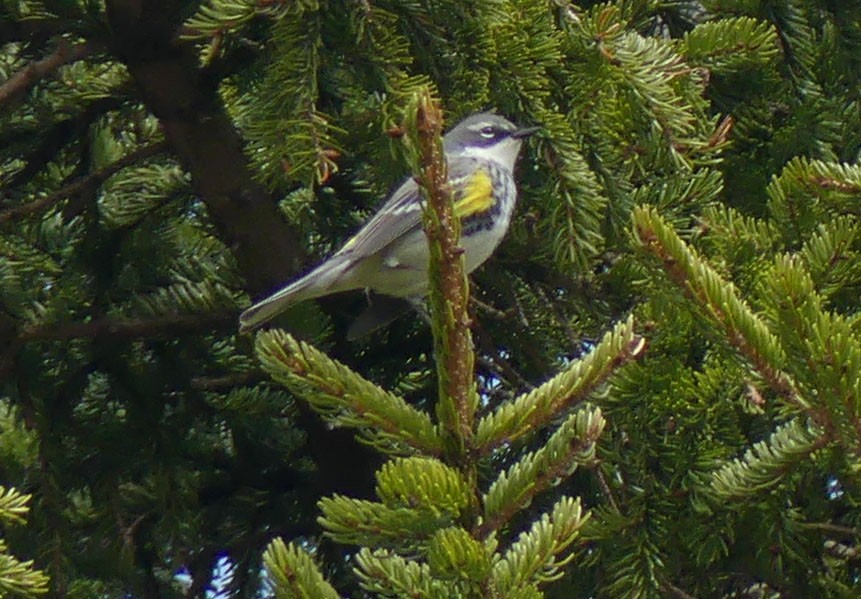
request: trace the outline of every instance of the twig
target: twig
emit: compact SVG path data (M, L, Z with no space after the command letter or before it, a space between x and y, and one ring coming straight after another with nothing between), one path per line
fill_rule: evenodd
M536 286L536 292L539 298L551 314L560 327L565 331L565 334L569 341L576 345L581 345L583 341L582 335L577 334L570 325L570 321L562 315L556 302L552 301L547 295L545 291L541 286Z
M678 599L697 599L692 595L691 595L682 589L676 586L668 581L663 581L660 586L662 591L664 592L669 596L675 597Z
M503 311L487 303L486 303L471 295L469 299L470 303L499 320L505 320L510 319L512 313Z
M63 66L86 57L93 53L98 46L94 43L89 41L73 45L63 38L58 44L54 52L41 60L33 61L13 75L0 86L0 106L10 101L17 96L21 94L47 76Z
M847 536L852 536L854 537L861 536L861 531L857 528L822 522L824 523L802 523L800 527L813 530L819 530Z
M616 513L621 513L618 504L613 495L612 491L600 466L600 464L596 464L593 470L595 474L602 493L608 502Z
M269 377L259 370L235 373L216 377L195 377L190 380L190 388L207 391L218 391L231 388L248 386L269 380Z
M507 381L513 388L516 383L521 389L533 390L536 387L512 367L509 362L500 353L491 336L479 321L473 328L477 336L481 347L481 351L485 353L487 357L483 362L488 369L493 372L502 379Z
M42 198L16 207L0 211L0 223L22 217L45 209L68 197L76 195L88 189L99 185L121 170L138 162L154 156L167 149L168 145L166 141L159 141L135 150L99 170L73 181Z

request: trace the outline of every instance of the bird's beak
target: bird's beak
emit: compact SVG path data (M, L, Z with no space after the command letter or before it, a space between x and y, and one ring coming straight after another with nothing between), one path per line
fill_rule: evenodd
M530 136L542 128L539 126L529 127L521 128L515 131L510 136L517 139L527 138L526 137Z

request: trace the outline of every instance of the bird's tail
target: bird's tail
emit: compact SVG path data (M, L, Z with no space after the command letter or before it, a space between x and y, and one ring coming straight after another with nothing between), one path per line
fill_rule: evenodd
M287 309L294 304L313 299L338 291L347 290L336 286L341 274L350 266L346 263L329 260L302 277L245 310L239 317L240 333L248 332L257 328Z

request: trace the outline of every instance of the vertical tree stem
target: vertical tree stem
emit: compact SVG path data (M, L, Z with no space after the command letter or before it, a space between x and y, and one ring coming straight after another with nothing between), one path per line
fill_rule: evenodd
M467 471L471 469L469 456L473 445L473 430L477 399L474 383L474 358L468 311L468 284L465 273L462 248L458 244L460 232L460 221L454 216L451 192L447 182L447 168L441 138L443 123L442 113L437 103L427 91L419 97L416 113L416 126L419 156L419 174L421 185L426 191L428 205L425 212L425 229L430 249L430 299L433 318L435 351L439 384L439 398L437 413L449 444L450 459Z

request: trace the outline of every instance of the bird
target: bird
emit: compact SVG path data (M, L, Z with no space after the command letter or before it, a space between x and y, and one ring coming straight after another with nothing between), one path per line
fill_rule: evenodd
M429 247L423 229L424 204L417 180L408 176L391 194L381 207L337 252L307 273L244 311L239 317L240 332L253 331L294 304L340 292L362 289L379 294L375 303L349 328L348 339L355 339L391 322L401 314L390 298L407 299L408 305L401 301L399 305L421 307L428 290ZM482 112L465 117L443 136L443 148L448 168L448 183L452 194L454 215L461 220L460 246L464 249L465 270L467 275L483 264L498 247L510 224L516 201L517 190L514 177L514 169L524 140L541 127L519 127L495 112Z

